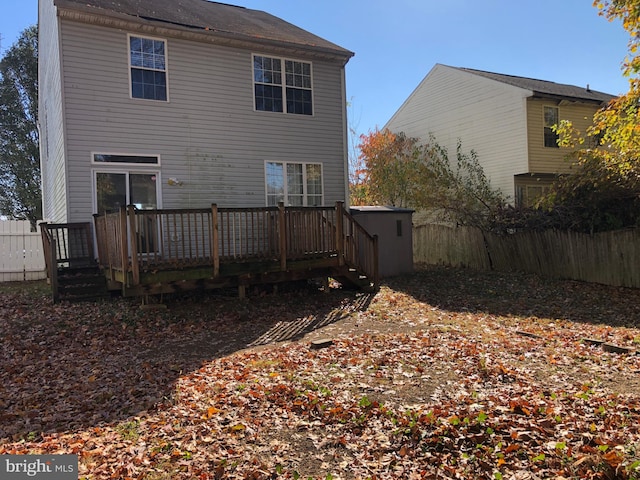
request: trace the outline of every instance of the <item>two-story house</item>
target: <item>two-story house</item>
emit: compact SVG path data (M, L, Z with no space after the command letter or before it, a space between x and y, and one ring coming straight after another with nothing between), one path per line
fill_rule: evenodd
M428 74L387 123L386 127L395 132L403 132L408 136L427 141L431 133L436 141L447 148L451 156L455 155L456 143L460 140L464 151L475 150L492 187L500 189L515 204L526 205L543 193L557 175L570 172L570 164L565 158L569 151L558 147L557 136L551 128L561 120L570 120L582 132L591 124L594 112L615 97L592 89L546 81L437 64Z
M67 293L77 290L75 270L90 268L92 277L103 275L109 288L130 296L197 288L214 288L237 285L242 292L246 285L330 276L360 287L377 283L377 240L364 231L342 206L348 199L348 176L345 66L354 53L267 13L207 0L39 0L39 111L44 218L43 244L55 300L63 284Z
M277 204L309 206L330 205L348 198L345 66L353 53L265 12L203 0L39 0L39 111L44 219L58 223L90 221L92 214L131 204L141 209L205 207L214 203L226 207L254 207Z

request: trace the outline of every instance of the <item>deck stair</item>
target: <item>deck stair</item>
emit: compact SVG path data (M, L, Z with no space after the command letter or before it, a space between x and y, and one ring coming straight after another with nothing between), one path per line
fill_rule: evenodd
M67 301L71 302L86 301L94 301L100 299L105 299L110 297L105 276L96 263L92 265L58 268L57 280L58 288L57 301Z
M361 273L355 268L347 266L343 266L341 267L336 267L332 269L332 277L341 284L343 288L361 290L366 290L375 289L373 280L366 275Z
M110 296L105 275L94 257L92 228L90 223L55 224L44 223L40 224L47 273L47 278L52 288L53 302L68 301L72 302L94 300L105 298Z

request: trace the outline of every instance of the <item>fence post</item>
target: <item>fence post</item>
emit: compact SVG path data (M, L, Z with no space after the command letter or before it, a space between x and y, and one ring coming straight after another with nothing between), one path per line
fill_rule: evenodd
M288 226L286 220L286 214L284 204L284 202L278 202L279 220L279 236L280 258L280 265L281 271L286 271L287 267L287 230Z
M218 278L219 274L220 263L219 254L219 235L218 212L218 208L216 204L211 204L211 213L212 217L211 222L211 251L213 262L213 276Z

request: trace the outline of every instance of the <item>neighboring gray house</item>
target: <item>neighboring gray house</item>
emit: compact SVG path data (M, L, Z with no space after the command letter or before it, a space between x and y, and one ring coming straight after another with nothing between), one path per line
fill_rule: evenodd
M464 152L475 150L482 166L493 187L498 188L516 204L529 204L551 184L556 175L569 172L569 163L564 159L568 151L558 147L557 136L550 127L564 119L571 120L577 128L583 131L590 125L594 112L615 97L592 89L547 81L436 64L385 126L394 132L403 132L408 136L428 140L429 134L433 134L439 143L447 148L451 158L455 158L456 144L460 138Z
M56 223L87 222L97 213L130 203L140 208L197 208L217 204L222 207L261 207L283 201L288 205L329 205L348 199L345 65L353 53L267 13L205 0L39 0L39 108L44 219Z

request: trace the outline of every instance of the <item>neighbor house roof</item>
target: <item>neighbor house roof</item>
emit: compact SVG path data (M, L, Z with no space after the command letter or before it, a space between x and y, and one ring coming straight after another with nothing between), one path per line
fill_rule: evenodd
M534 95L559 99L572 99L597 103L606 103L615 98L615 96L605 93L589 89L588 86L582 87L523 77L495 73L467 68L463 68L451 67L453 68L507 84L532 91Z
M198 34L201 38L206 35L213 42L249 46L257 44L291 48L311 53L323 53L329 56L342 58L345 63L354 53L268 13L232 5L204 0L54 0L60 16L80 21L124 27L124 23L131 22L148 26ZM101 21L96 21L95 15L101 17Z

